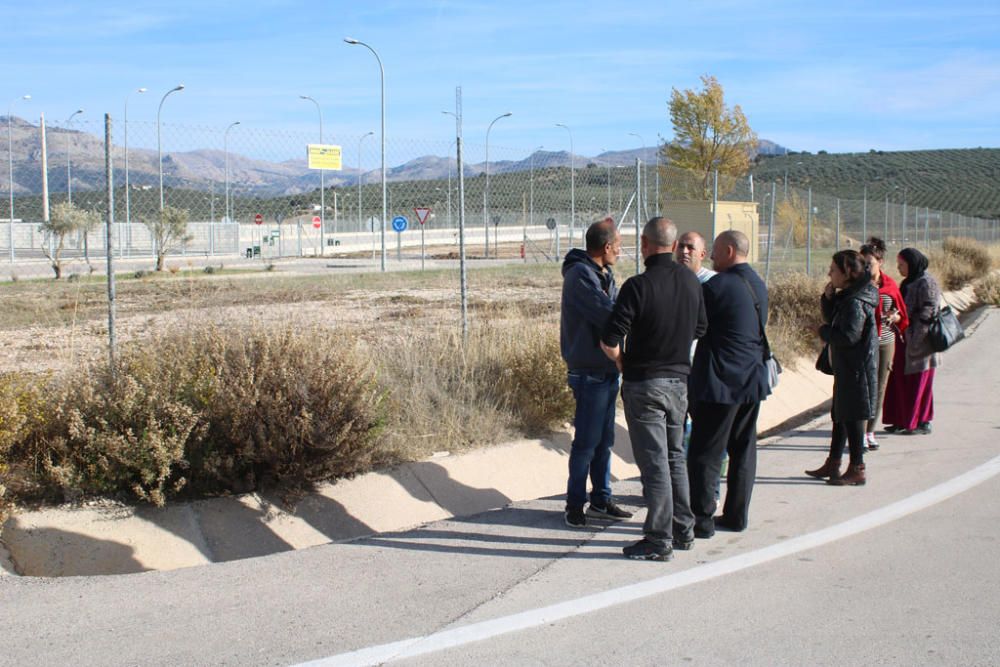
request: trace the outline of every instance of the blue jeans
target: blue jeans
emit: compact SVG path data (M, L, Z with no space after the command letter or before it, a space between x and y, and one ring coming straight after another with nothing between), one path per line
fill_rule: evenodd
M569 477L567 489L567 508L582 508L587 500L587 479L589 475L592 484L591 503L601 507L605 506L611 495L610 480L610 456L614 441L614 426L615 408L619 384L618 373L590 374L571 370L568 374L568 383L574 395L576 406L574 419L575 431L569 459Z
M669 546L673 538L686 541L693 538L694 516L691 511L689 483L684 448L683 435L687 404L687 384L685 380L673 378L654 378L641 381L625 381L622 393L624 408L634 455L640 471L643 494L647 507L647 515L644 527L644 538L658 546Z

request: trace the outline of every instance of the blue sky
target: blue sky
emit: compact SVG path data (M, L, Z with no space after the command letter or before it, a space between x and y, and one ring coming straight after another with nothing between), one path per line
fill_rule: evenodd
M639 146L636 132L649 144L671 135L667 104L671 88L697 87L700 74L714 74L725 87L728 102L741 105L759 136L797 150L855 151L1000 146L1000 2L770 2L693 0L662 2L316 2L269 0L237 3L181 0L142 2L5 2L0 54L2 115L8 102L30 92L33 100L14 104L15 116L60 120L82 106L94 128L105 111L119 116L126 93L142 85L151 92L129 98L129 120L153 121L161 94L182 81L187 90L171 96L164 108L164 122L218 129L237 119L246 128L307 132L316 126L315 108L297 98L304 93L322 102L328 142L379 129L378 68L369 51L342 43L344 35L363 40L379 51L386 68L389 137L449 142L455 125L441 111L454 109L454 86L463 86L466 142L481 143L488 122L502 112L514 112L492 129L491 144L519 148L568 149L568 134L554 123L570 125L578 155Z

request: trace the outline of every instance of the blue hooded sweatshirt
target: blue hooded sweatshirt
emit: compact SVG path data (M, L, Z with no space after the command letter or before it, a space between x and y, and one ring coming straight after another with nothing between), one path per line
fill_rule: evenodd
M562 267L563 283L561 304L560 339L562 356L569 370L590 373L618 373L616 366L600 349L600 334L612 314L614 303L618 293L611 267L603 269L590 258L584 250L574 248L567 253Z

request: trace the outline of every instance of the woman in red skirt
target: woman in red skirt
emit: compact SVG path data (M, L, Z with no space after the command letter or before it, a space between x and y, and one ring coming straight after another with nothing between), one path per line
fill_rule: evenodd
M899 284L910 322L905 332L897 339L892 370L886 392L883 416L886 431L909 435L930 433L933 416L933 381L936 368L939 364L939 355L931 349L927 336L929 325L938 312L941 295L940 287L934 278L926 273L929 259L914 248L905 248L897 255L897 267L904 280Z

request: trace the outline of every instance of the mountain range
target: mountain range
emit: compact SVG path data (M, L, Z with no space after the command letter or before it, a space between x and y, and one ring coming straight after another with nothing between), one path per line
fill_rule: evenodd
M88 190L104 187L104 143L98 136L76 130L49 126L46 130L49 187L52 192L66 192L67 160L73 189ZM229 152L229 183L242 193L263 196L289 195L314 190L320 178L302 159L273 162ZM169 187L203 190L222 190L226 181L226 152L216 149L200 149L190 151L165 153L163 157L164 184ZM572 155L566 151L537 151L521 160L493 160L489 164L491 174L518 172L556 167L621 166L633 164L637 158L651 165L656 161L656 147L607 151L595 156ZM38 194L42 191L40 134L38 126L13 116L11 122L14 195ZM454 174L456 160L452 157L425 155L387 169L387 181L445 179ZM133 187L158 186L157 151L143 148L129 148L129 182ZM380 169L362 171L346 166L340 171L326 171L326 187L341 187L378 181ZM124 184L124 152L121 146L114 146L115 184ZM486 162L464 163L465 177L475 177L485 171ZM781 154L786 149L763 139L757 152L767 155ZM7 170L0 170L0 192L9 189Z

